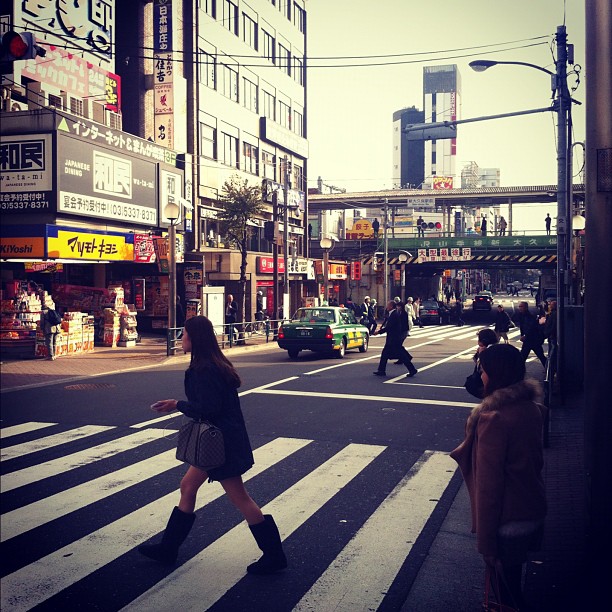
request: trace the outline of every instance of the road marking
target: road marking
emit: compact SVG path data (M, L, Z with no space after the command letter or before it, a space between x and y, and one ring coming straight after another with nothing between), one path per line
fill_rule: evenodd
M164 430L154 429L148 429L83 450L78 452L13 472L2 476L2 493L6 492L89 464L129 450L146 443L160 439L164 434Z
M248 563L261 555L245 523L241 523L202 551L167 577L125 607L123 611L139 611L183 609L188 610L206 610L222 597L233 585L245 576ZM387 447L361 444L350 444L342 450L265 506L261 511L274 515L283 539L287 538L374 460Z
M29 422L21 424L0 429L0 439L4 439L24 433L26 433L53 426L58 424L55 423Z
M313 610L332 610L336 612L353 612L357 610L377 610L380 604L449 483L458 465L445 453L427 451L370 517L362 527L294 608L292 612L309 612Z
M160 532L164 530L169 514L179 497L180 491L175 490L102 528L2 578L0 608L14 612L26 612L121 556ZM256 464L243 478L249 480L312 442L311 440L278 438L254 451ZM196 510L222 496L224 492L221 487L203 486L198 493ZM240 545L238 554L243 562L244 554ZM204 609L199 605L190 609ZM189 609L184 605L180 609ZM202 582L200 575L197 582Z
M0 451L0 459L4 461L15 458L70 442L94 435L101 432L110 430L116 428L113 426L104 426L88 425L56 434L33 441L5 448Z
M173 413L132 425L129 427L138 429L145 427L174 418L178 416L183 416L183 413L179 412L173 412ZM285 383L299 378L298 376L294 376L276 381L251 389L243 391L238 394L241 397L257 391L261 389L265 389L269 387Z
M308 391L308 398L317 397L331 399L351 399L369 401L393 403L415 404L434 405L440 407L454 406L459 407L473 408L475 403L458 402L443 400L434 400L392 397L378 395L374 396L333 393L314 392ZM268 389L256 393L279 395L304 397L304 391L296 391Z

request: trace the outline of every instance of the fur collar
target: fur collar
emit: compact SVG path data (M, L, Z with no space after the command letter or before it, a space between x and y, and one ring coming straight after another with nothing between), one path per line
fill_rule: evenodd
M529 401L537 403L541 403L543 399L543 394L540 383L532 379L525 379L513 385L499 389L483 399L481 403L473 409L468 419L466 430L469 432L473 431L479 416L481 412L498 410L508 404L515 404L520 402Z

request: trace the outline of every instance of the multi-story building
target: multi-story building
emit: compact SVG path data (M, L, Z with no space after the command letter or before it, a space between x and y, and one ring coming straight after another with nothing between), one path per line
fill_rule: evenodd
M272 243L264 237L264 222L273 218L273 193L281 193L278 220L283 232L283 211L288 210L287 262L281 252L277 269L289 268L292 308L307 291L316 291L314 268L307 256L305 180L308 154L306 135L306 1L277 2L273 0L157 0L146 2L99 1L91 11L84 3L60 7L13 1L3 18L9 29L34 31L47 56L15 63L13 72L2 81L6 91L2 125L3 146L14 147L44 133L46 180L35 185L37 194L48 194L45 209L23 204L25 190L15 184L10 196L4 187L2 215L3 235L3 253L17 253L24 237L15 236L18 227L36 225L44 246L31 252L34 260L57 261L47 242L48 226L61 226L110 237L112 231L131 245L118 261L60 253L65 266L53 282L101 287L120 282L128 289L136 278L145 278L149 296L158 295L165 280L158 263L140 263L134 252L154 251L152 237L164 235L169 220L164 217L164 207L171 199L180 204L177 247L179 293L188 298L198 296L202 285L223 285L227 293L237 293L240 256L225 239L218 215L223 184L234 175L262 187L266 208L262 218L250 221L246 320L251 319L255 293L261 289L269 299L273 292ZM121 168L131 172L129 194L121 192ZM13 260L14 266L2 276L24 277L23 263ZM95 182L106 171L109 185L103 188ZM82 201L78 210L70 198ZM120 193L112 193L111 182Z
M425 179L424 154L424 140L408 140L404 131L407 125L424 123L425 114L414 106L393 112L393 188L419 188Z

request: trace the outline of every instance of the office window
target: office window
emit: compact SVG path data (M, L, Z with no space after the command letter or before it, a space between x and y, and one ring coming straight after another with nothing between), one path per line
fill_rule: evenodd
M303 86L304 84L303 59L299 58L294 55L293 60L293 72L292 72L294 80Z
M304 192L303 177L303 168L294 164L293 171L293 180L292 184L293 188Z
M302 113L298 112L297 110L293 110L293 131L298 135L303 137L304 133L303 124L303 117Z
M216 0L201 0L200 5L209 16L216 18Z
M223 24L228 30L237 35L238 35L238 6L230 0L223 0Z
M262 55L273 63L275 63L275 40L273 36L264 30L261 30L262 36Z
M200 50L199 79L200 83L216 90L216 59L214 55Z
M257 85L245 77L243 77L242 81L243 85L242 98L242 103L244 107L256 113L258 112L258 89Z
M258 49L257 38L257 23L252 19L247 14L243 13L242 18L242 22L243 28L242 35L244 42L252 48L256 50Z
M225 133L221 133L222 146L221 157L219 161L225 165L239 168L238 159L238 140L237 138Z
M221 92L226 97L238 103L238 74L237 70L224 64L221 64L222 84L222 88Z
M278 4L279 11L289 20L290 20L291 16L291 4L290 0L281 0Z
M276 120L276 110L275 108L276 100L274 95L264 90L263 89L262 102L262 115L272 120Z
M305 26L306 22L305 17L305 11L295 3L293 5L293 22L300 32L303 33L305 32Z
M277 120L279 124L288 129L291 129L291 111L290 106L279 100L278 105L278 118Z
M256 175L258 174L258 158L259 152L258 147L246 142L242 142L242 170Z
M285 48L283 45L279 44L278 47L278 65L280 69L288 75L292 74L291 73L291 55L289 49Z
M212 159L217 159L217 129L213 127L200 122L199 124L200 140L200 155Z
M263 177L268 179L275 180L275 156L271 153L266 151L262 151L262 155Z

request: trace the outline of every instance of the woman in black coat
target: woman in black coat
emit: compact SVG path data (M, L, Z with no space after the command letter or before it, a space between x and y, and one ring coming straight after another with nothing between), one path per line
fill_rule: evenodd
M211 321L202 315L186 320L181 343L185 352L191 352L191 363L185 374L185 392L187 400L166 399L157 402L151 407L158 412L170 412L177 409L194 420L206 420L217 426L223 433L226 462L219 467L206 471L190 465L180 484L180 501L173 511L160 544L139 546L139 551L147 557L166 563L176 563L179 548L187 536L195 520L194 512L198 490L205 481L219 481L231 501L245 518L258 545L264 554L258 561L248 566L247 572L257 574L269 574L285 568L287 564L283 550L278 529L271 515L263 515L259 507L247 492L241 476L252 467L254 460L249 439L241 409L237 390L241 383L238 373L219 348Z

